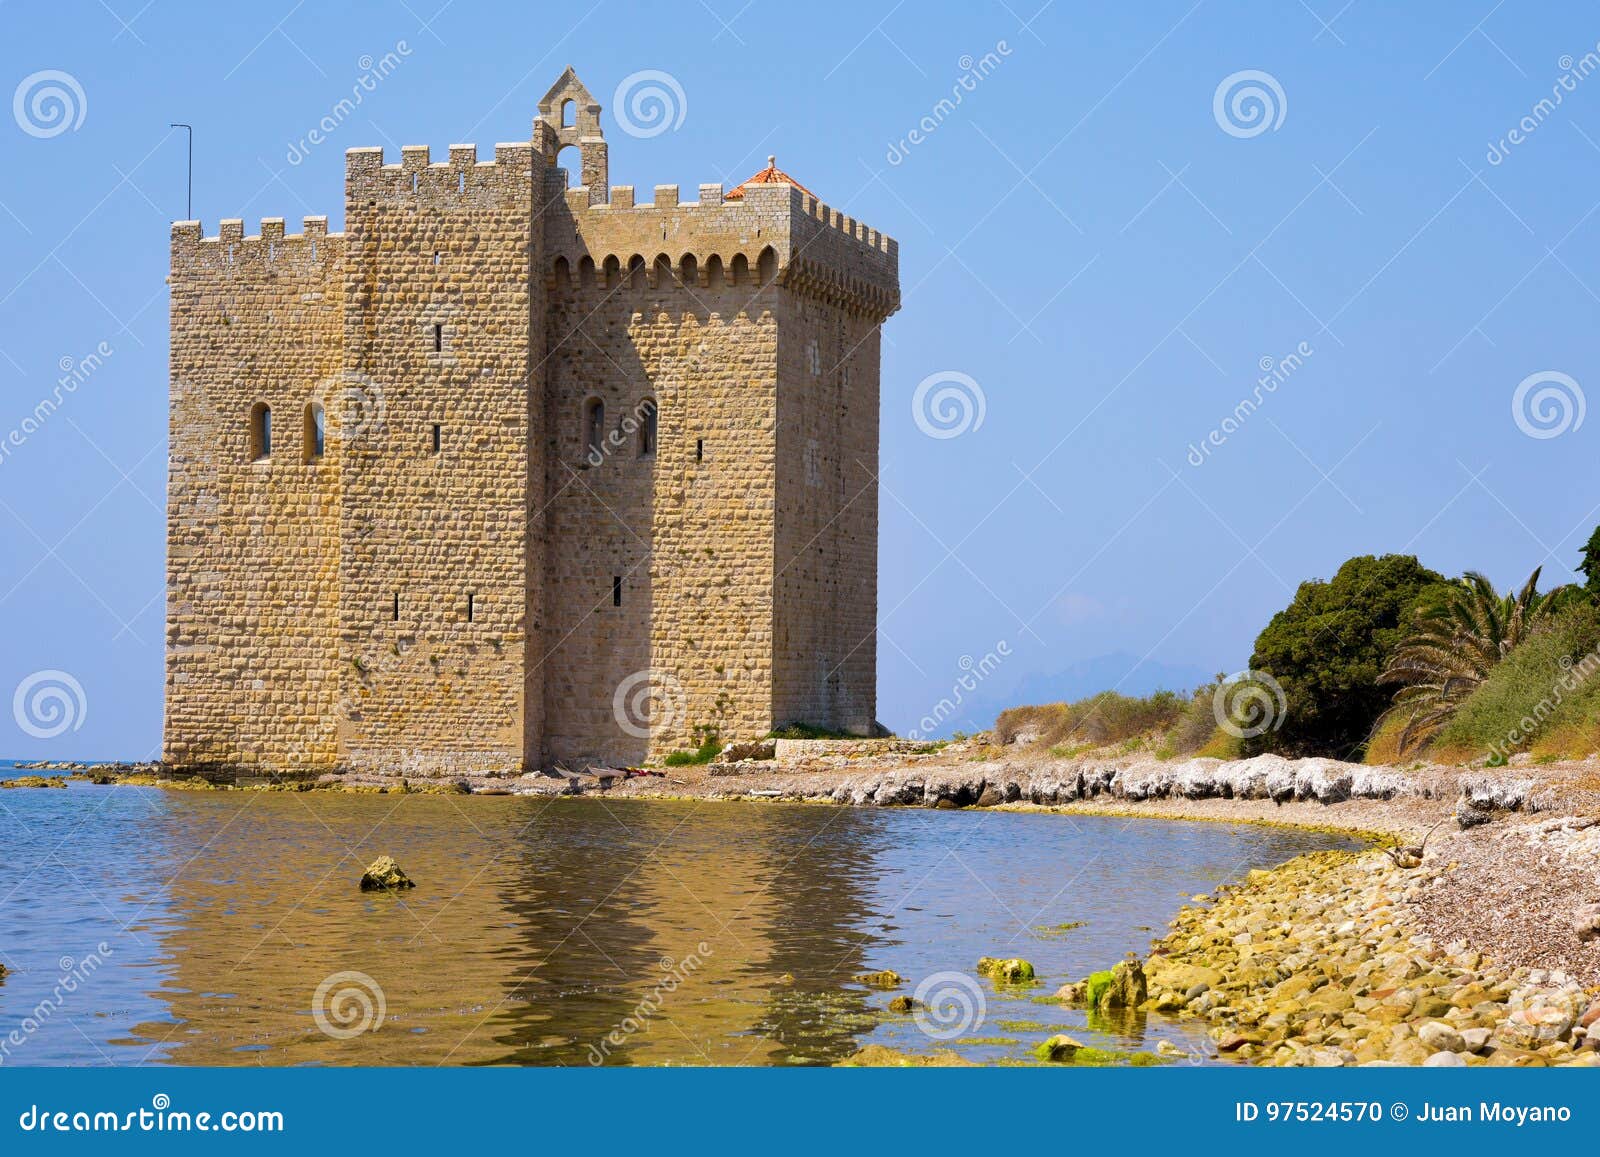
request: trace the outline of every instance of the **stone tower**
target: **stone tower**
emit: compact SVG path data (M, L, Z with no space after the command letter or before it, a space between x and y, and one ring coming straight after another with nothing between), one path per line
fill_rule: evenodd
M820 202L773 163L735 190L703 184L694 203L663 185L642 205L628 186L609 187L600 106L569 68L540 103L530 142L497 145L493 161L460 144L436 164L426 146L405 146L396 165L374 148L348 152L344 234L311 217L294 236L272 218L252 237L233 219L208 239L195 221L173 225L168 640L165 758L175 766L432 774L506 772L552 764L633 763L694 744L705 733L747 738L791 721L860 734L874 725L879 333L899 298L896 243Z

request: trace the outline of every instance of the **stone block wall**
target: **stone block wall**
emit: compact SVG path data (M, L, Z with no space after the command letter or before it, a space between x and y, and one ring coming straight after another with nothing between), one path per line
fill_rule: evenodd
M203 238L199 221L176 222L172 230L167 644L164 758L185 765L217 764L278 771L329 768L337 759L340 455L336 439L325 435L323 456L313 457L307 434L307 408L319 404L335 415L344 318L341 235L328 235L326 218L309 217L300 234L286 235L282 219L264 220L259 234L245 237L240 220L224 220L216 237ZM263 415L270 419L270 446L259 445Z
M384 165L381 150L352 150L347 170L344 368L353 395L373 396L365 424L344 439L339 654L350 685L342 731L343 762L352 769L417 774L521 770L538 733L542 688L528 686L529 617L540 610L530 578L542 563L543 545L531 531L530 476L542 475L538 361L543 341L531 319L543 316L542 229L534 229L534 174L544 167L531 145L498 145L493 162L478 162L473 146L453 146L446 162L433 164L427 147L405 147L398 165Z
M879 379L879 323L846 307L798 294L787 294L780 323L776 493L775 594L772 707L774 724L802 723L864 736L876 721L876 631Z
M547 410L549 554L547 558L546 759L632 763L693 744L697 725L744 736L770 727L771 576L777 289L757 290L751 282L691 288L674 268L637 287L628 278L607 289L603 278L575 279L564 263L553 277ZM585 414L596 402L604 407L604 432L597 454L590 447ZM657 411L654 447L643 445L648 400Z

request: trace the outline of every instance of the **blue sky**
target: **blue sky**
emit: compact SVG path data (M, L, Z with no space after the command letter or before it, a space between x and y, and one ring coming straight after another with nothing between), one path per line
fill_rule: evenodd
M537 99L569 62L604 104L613 183L737 183L771 154L824 199L899 239L905 303L885 331L882 400L879 716L908 731L986 654L1000 663L945 727L978 725L1011 696L1181 683L1246 665L1253 637L1305 577L1328 577L1348 555L1402 550L1447 573L1476 567L1508 587L1538 565L1563 582L1600 513L1595 463L1600 416L1578 421L1585 388L1594 388L1600 256L1600 75L1586 75L1600 54L1600 18L1589 5L1306 3L963 4L571 3L555 6L399 0L331 6L105 3L7 3L0 152L0 700L41 670L69 673L84 692L74 728L39 738L0 711L0 754L147 758L158 748L162 691L168 221L185 216L185 139L168 121L195 124L194 211L212 234L219 218L327 214L339 229L345 148L477 142L527 139ZM614 118L617 87L642 70L666 72L681 90L681 125L632 136ZM290 155L385 53L400 61L319 144ZM976 402L956 435L912 406L928 378ZM21 427L61 378L103 348L97 364L36 429ZM73 107L67 119L28 98L54 86ZM1228 97L1253 86L1272 106L1240 105ZM1269 390L1257 380L1303 349ZM1243 398L1260 405L1225 429Z

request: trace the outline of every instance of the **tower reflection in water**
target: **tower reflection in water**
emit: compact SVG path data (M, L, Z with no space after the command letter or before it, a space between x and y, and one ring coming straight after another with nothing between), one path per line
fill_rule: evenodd
M171 883L149 931L159 941L163 984L151 994L167 1006L170 1016L137 1024L125 1044L148 1046L151 1058L186 1064L775 1064L831 1061L849 1053L874 1021L864 992L840 985L862 967L877 922L868 896L886 833L866 814L830 809L467 797L171 793L148 834L154 842L196 849ZM358 892L355 883L366 863L385 852L394 856L420 887L397 895Z

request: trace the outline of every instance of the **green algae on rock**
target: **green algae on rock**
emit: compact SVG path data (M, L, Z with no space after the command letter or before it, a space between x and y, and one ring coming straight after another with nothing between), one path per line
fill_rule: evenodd
M0 780L0 788L10 789L21 788L65 788L67 784L64 777L54 775L49 776L28 775Z
M1093 973L1082 981L1061 985L1052 999L1073 1006L1098 1011L1138 1009L1145 1004L1148 996L1147 981L1143 967L1137 959L1120 962L1109 969Z
M1065 1034L1056 1034L1037 1046L1033 1051L1039 1059L1048 1063L1093 1067L1106 1067L1120 1065L1144 1067L1166 1063L1165 1057L1142 1051L1125 1052L1089 1046Z
M1035 970L1031 962L1018 958L1010 958L1006 959L983 957L977 962L976 971L1000 984L1025 984L1035 981Z

